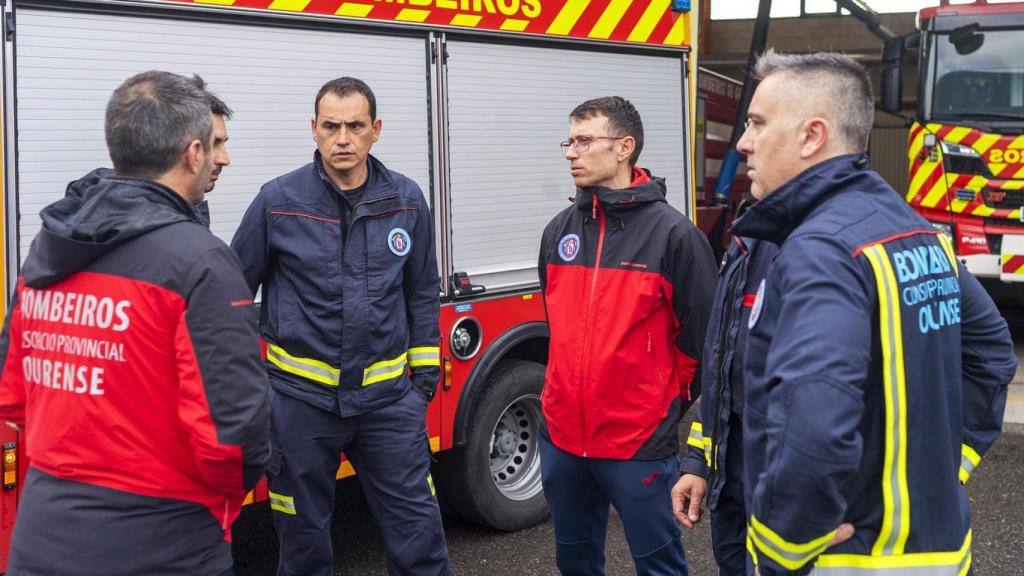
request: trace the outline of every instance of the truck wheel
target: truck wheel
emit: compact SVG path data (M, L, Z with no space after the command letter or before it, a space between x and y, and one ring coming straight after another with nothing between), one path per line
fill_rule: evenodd
M464 518L474 523L504 531L521 530L543 521L548 515L547 504L542 491L538 439L541 421L540 395L543 387L545 367L538 363L519 360L506 360L499 364L486 382L486 387L475 406L468 426L465 445L441 456L441 482L447 505Z

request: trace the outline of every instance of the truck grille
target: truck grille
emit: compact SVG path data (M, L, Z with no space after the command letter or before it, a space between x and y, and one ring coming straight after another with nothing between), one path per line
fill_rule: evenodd
M1016 209L1024 206L1024 190L1005 190L983 189L983 197L987 205L993 208L1004 209Z
M1024 229L1024 222L1022 222L1018 219L990 218L985 218L984 221L987 226L1015 227Z

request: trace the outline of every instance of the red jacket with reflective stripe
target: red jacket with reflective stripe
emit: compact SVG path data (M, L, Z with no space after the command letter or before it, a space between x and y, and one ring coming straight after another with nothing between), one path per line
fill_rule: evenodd
M666 203L664 180L636 170L633 185L629 189L579 188L573 205L556 216L546 228L541 242L539 269L551 336L545 388L541 399L549 438L557 447L578 456L615 459L659 459L678 453L678 422L691 397L691 383L695 380L716 277L715 261L707 239L687 218Z

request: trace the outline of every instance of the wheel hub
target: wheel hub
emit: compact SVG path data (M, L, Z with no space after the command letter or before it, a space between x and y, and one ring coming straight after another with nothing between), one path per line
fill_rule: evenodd
M526 500L538 494L542 488L541 483L539 460L539 450L537 440L541 420L540 399L535 395L528 395L519 398L509 404L498 420L494 428L490 450L490 470L496 486L503 495L513 500Z

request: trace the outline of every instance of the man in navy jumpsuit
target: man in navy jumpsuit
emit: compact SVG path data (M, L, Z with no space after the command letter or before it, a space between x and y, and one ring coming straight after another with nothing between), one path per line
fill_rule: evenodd
M701 501L706 494L710 517L713 551L721 576L742 575L746 569L746 516L743 497L742 462L743 369L749 317L757 289L779 249L774 243L734 236L723 261L703 349L702 394L699 417L693 422L687 441L688 449L680 464L681 477L673 489L673 509L678 520L689 529L699 520Z
M420 188L410 179L388 169L368 152L382 131L372 90L361 80L345 77L327 82L317 95L312 130L317 149L312 162L265 184L245 215L232 243L253 292L262 285L260 331L267 344L267 367L271 381L272 453L268 466L269 498L281 544L279 576L333 575L330 527L334 508L335 480L343 451L354 467L371 509L383 532L390 574L438 575L450 572L444 535L429 468L430 458L424 418L439 376L439 287L430 211Z
M734 233L777 243L781 249L756 297L751 315L745 367L744 480L750 557L762 576L812 573L819 576L901 575L960 576L971 572L970 510L963 484L1000 432L1007 391L1017 365L1006 324L981 286L955 259L951 240L915 212L868 164L864 151L872 126L874 101L867 72L851 59L837 54L780 55L770 51L758 61L757 74L762 79L749 109L748 127L737 148L747 156L754 194L762 199L732 228Z

